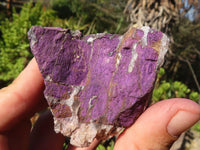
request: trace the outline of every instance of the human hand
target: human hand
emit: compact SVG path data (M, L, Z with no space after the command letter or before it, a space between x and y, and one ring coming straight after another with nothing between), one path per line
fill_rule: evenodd
M43 92L44 88L43 79L39 71L36 61L33 59L30 63L11 85L0 90L0 150L57 150L61 150L65 139L61 134L55 134L53 127L53 120L51 114L48 112L43 113L38 120L32 130L31 129L30 117L36 112L40 111L46 108L47 106L46 102L43 96ZM117 140L115 145L114 150L144 150L148 149L157 150L167 150L172 143L177 139L180 134L189 128L200 119L200 106L194 102L186 99L177 99L165 100L157 103L148 108L138 119L135 123L121 134ZM93 143L87 148L77 148L70 145L67 150L91 150L95 149L99 142L96 138Z
M34 114L34 113L42 110L47 108L47 104L44 98L43 94L44 86L43 79L38 68L36 61L33 59L25 69L24 69L13 83L7 87L0 90L0 150L23 150L32 149L37 150L41 149L46 150L54 150L61 149L65 139L61 134L56 134L53 130L53 122L52 117L46 113L40 116L44 119L37 119L41 122L36 123L39 128L36 128L31 131L31 124L30 119ZM36 137L39 131L40 136Z

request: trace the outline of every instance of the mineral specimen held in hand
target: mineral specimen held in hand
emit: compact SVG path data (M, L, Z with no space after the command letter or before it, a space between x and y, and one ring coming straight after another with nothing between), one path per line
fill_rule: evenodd
M123 35L119 35L104 33L92 34L83 37L79 31L72 31L68 29L64 29L52 27L32 27L28 34L29 36L31 49L36 59L45 82L45 89L44 93L54 117L55 129L56 132L61 132L63 135L71 137L71 144L83 147L92 142L94 138L103 139L113 135L120 131L123 127L130 127L138 117L144 110L151 96L157 72L162 64L168 47L168 38L162 33L146 27L136 28L132 27Z

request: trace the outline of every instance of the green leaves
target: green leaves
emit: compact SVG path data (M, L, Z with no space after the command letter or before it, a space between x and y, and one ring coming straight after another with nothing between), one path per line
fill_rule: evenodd
M22 7L22 8L19 14L13 9L12 19L8 19L8 18L1 22L0 26L0 30L2 34L2 41L0 41L0 80L9 81L11 81L18 76L18 75L29 61L32 57L32 53L30 52L29 43L27 35L27 33L31 26L37 25L44 26L53 25L53 22L55 22L55 18L53 12L47 11L44 12L42 7L43 6L38 3L33 6L31 2L26 4Z
M8 19L5 20L1 22L0 29L2 33L3 42L2 40L0 43L0 79L5 81L6 80L13 80L22 70L28 61L32 56L32 55L29 50L29 46L27 37L27 33L32 24L32 20L36 22L37 18L32 14L36 14L37 10L31 9L32 6L31 3L27 3L22 9L19 15L13 9L12 21ZM34 16L36 18L31 18L31 16L33 17ZM34 6L38 8L38 5Z
M96 150L106 150L106 149L103 145L99 144Z
M196 123L193 127L196 131L200 132L200 123Z
M162 77L165 73L165 69L164 68L160 68L158 75L158 78Z
M200 97L198 92L191 92L189 96L189 99L193 100L197 102L198 102L199 98Z
M199 94L198 92L194 92L189 89L185 84L179 81L170 81L168 82L164 80L160 81L160 77L161 79L164 74L165 74L165 71L162 67L159 72L157 82L155 88L153 92L153 94L152 98L154 102L158 102L156 101L172 98L188 98L197 102L199 98Z
M113 140L112 139L109 143L109 145L107 147L101 144L99 144L96 150L113 150L114 147L114 143L115 144Z

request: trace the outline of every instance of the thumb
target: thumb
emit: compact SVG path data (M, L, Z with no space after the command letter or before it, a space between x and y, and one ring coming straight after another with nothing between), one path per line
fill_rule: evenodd
M114 150L120 150L124 149L129 150L168 150L173 143L177 139L179 135L200 120L200 106L194 102L186 99L175 99L165 100L157 103L148 108L138 119L132 126L127 129L121 134L117 140L115 145Z

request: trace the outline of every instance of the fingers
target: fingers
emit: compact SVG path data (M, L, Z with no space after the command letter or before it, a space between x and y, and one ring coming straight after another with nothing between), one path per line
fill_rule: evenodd
M29 142L29 135L31 127L31 125L30 121L26 120L27 121L23 121L18 124L13 128L10 130L0 134L0 150L27 150Z
M40 116L33 129L30 137L30 141L29 150L61 150L63 146L65 139L65 137L64 136L60 134L56 134L54 130L53 116L52 115L50 111L46 111L41 115Z
M40 73L36 62L34 58L28 65L20 74L14 82L9 86L5 88L0 90L0 118L4 118L0 120L0 132L3 131L7 130L12 126L26 117L29 117L35 112L39 109L43 108L47 104L44 100L43 94L44 86L43 79Z
M200 106L194 102L189 100L183 99L171 99L169 100L165 100L157 103L148 108L138 119L135 124L130 127L123 132L118 139L115 145L114 150L120 150L124 149L129 150L142 150L146 149L161 150L168 150L171 145L178 137L182 133L196 123L200 118Z

